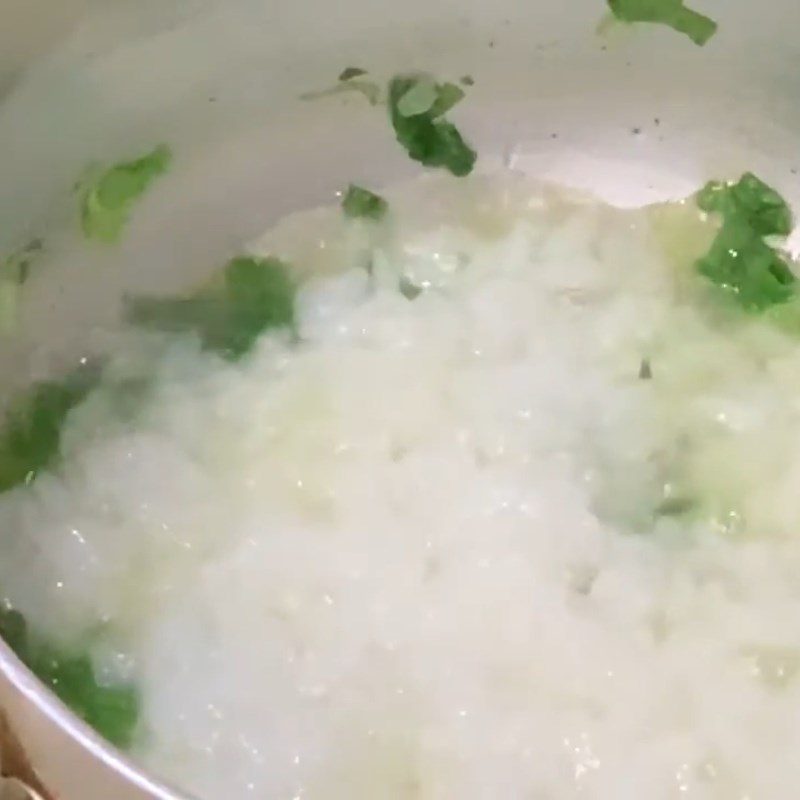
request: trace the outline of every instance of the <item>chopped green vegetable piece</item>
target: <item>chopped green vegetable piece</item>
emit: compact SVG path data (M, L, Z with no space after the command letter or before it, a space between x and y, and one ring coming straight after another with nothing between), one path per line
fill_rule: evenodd
M27 281L30 274L30 268L31 264L36 257L42 250L44 245L41 239L35 238L29 242L24 246L10 255L0 269L0 273L3 279L7 279L18 285L22 285Z
M787 262L779 252L763 240L765 236L787 236L792 230L792 216L788 206L778 193L755 176L747 172L737 183L710 182L697 194L696 201L701 210L722 215L722 226L708 253L697 262L698 272L733 295L745 309L758 312L789 300L795 295L796 279Z
M144 297L128 298L126 302L126 316L130 322L164 331L183 332L196 332L205 348L217 352L229 359L236 360L247 352L261 333L267 329L292 326L294 319L294 288L287 265L275 258L262 259L247 257L239 257L232 260L217 278L190 296L175 298Z
M0 635L23 663L75 713L114 745L124 748L132 744L139 714L139 704L137 692L130 686L105 686L98 684L89 656L63 652L54 646L35 639L30 634L24 617L17 610L0 606Z
M138 159L114 166L90 180L88 184L80 187L82 228L87 237L109 243L117 242L128 220L135 202L146 190L155 179L165 173L170 165L172 157L170 149L164 144Z
M6 414L5 424L0 433L0 493L19 485L32 482L41 470L48 468L58 458L61 439L61 430L68 413L82 402L98 381L100 373L99 368L86 366L75 371L60 381L50 381L37 384L26 394L13 403Z
M431 80L425 76L397 76L389 83L389 107L391 120L399 143L406 149L411 158L427 166L444 168L457 176L465 176L473 170L477 155L465 142L455 126L441 117L463 97L463 91L454 84L432 84L437 95L426 110L407 115L402 110L425 105L418 96L412 95L413 103L403 101L411 91L416 92L419 85L426 86Z
M134 688L129 686L103 686L98 683L90 659L85 655L67 655L45 645L41 645L30 652L27 666L46 685L75 713L111 743L122 748L130 747L138 718L138 697Z
M704 15L685 7L682 0L607 0L609 6L616 19L630 23L639 22L662 23L687 36L698 45L704 45L716 32L718 23Z
M439 93L437 85L430 76L420 76L417 80L411 83L409 88L399 99L397 103L397 113L404 117L415 116L430 111L438 99Z
M470 75L465 75L460 78L460 83L465 86L473 86L475 82L473 77Z
M22 656L27 646L27 626L24 617L17 611L4 605L0 605L0 636L13 651L23 660Z
M693 510L697 505L696 501L688 497L682 496L672 496L664 499L657 507L655 511L657 516L681 516Z
M352 218L364 218L378 221L384 217L388 209L388 204L384 198L364 188L351 184L348 189L342 201L342 207L346 216Z
M462 100L465 96L465 92L458 85L448 82L438 86L438 95L430 111L434 118L444 115Z
M737 183L710 182L697 194L697 203L701 210L708 212L718 212L724 215L733 211L744 214L749 226L761 236L777 235L786 237L791 233L793 225L792 213L787 203L777 192L751 173L745 173Z
M339 77L339 81L347 81L353 78L360 77L367 74L367 70L357 67L347 67L340 73Z
M407 276L404 275L400 277L398 288L401 294L407 299L411 301L415 300L423 291L421 287L412 282Z
M653 376L651 362L647 359L643 359L640 364L638 376L640 380L651 380Z
M0 266L0 329L7 332L13 330L17 319L20 288L28 280L31 264L43 248L43 242L39 239L33 239L26 245L10 255Z

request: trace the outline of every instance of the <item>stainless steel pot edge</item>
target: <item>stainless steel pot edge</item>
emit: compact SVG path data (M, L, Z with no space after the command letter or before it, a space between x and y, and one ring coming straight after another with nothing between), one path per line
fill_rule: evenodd
M101 737L66 706L20 661L7 644L0 639L0 674L28 700L52 725L78 745L91 758L101 762L119 780L133 786L155 800L198 800L146 775L146 770ZM58 786L53 787L58 798ZM42 776L46 784L47 775Z

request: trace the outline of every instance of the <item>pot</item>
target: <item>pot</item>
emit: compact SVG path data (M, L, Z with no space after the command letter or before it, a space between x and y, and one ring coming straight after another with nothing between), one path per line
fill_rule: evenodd
M0 254L39 229L70 225L75 213L71 186L89 162L122 158L167 140L177 155L174 189L163 205L142 211L135 248L123 246L115 256L118 277L85 284L68 270L31 298L30 324L21 336L0 340L4 394L86 347L112 296L125 291L170 287L189 270L202 268L288 211L331 201L336 190L352 181L378 185L419 171L394 145L384 114L357 95L308 98L334 85L345 67L360 67L379 77L420 69L451 79L469 75L474 81L456 115L487 168L502 165L598 193L615 204L630 205L686 195L707 179L755 171L796 206L800 198L800 103L799 5L793 0L759 4L744 0L695 0L691 5L718 21L719 31L704 47L663 26L611 23L605 0L573 0L563 3L540 0L408 0L340 0L334 5L304 0L5 0L0 50ZM42 783L53 796L67 800L177 800L182 796L105 743L46 690L4 645L0 644L0 704ZM166 272L150 257L168 242L175 269Z

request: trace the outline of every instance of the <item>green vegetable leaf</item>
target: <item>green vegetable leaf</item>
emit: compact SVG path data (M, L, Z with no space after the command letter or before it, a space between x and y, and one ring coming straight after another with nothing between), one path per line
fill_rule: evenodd
M31 636L24 618L17 610L0 606L0 635L23 663L75 713L115 746L126 748L132 744L139 715L139 703L137 691L132 686L103 686L97 680L88 655L63 652L58 648Z
M465 91L457 85L449 82L439 85L436 99L430 110L431 115L435 118L443 115L465 98Z
M6 415L5 424L0 433L0 492L6 491L18 485L32 482L41 470L49 468L59 455L62 427L69 412L82 402L99 380L100 372L99 368L86 366L76 370L60 381L50 381L37 384L11 405Z
M441 117L465 96L461 88L452 83L434 84L428 76L397 76L389 83L389 106L390 116L398 141L407 151L411 158L427 166L444 168L457 176L465 176L472 171L477 157L476 153L464 140L455 126Z
M752 174L747 173L736 183L710 182L697 194L696 201L701 210L722 215L722 226L706 255L697 262L698 272L734 296L739 304L750 311L761 311L790 300L795 293L797 279L783 256L764 240L764 236L787 236L792 230L792 217L789 207L776 191Z
M347 81L367 74L367 70L357 67L347 67L339 74L339 81Z
M743 215L749 225L761 236L777 235L788 236L793 229L793 219L791 211L787 203L777 192L751 173L745 173L737 183L710 182L697 194L697 204L703 211L720 213L724 215L735 213Z
M81 218L84 234L89 238L111 243L118 241L127 222L134 204L156 178L164 174L171 164L172 154L168 146L162 145L138 159L119 164L91 178L79 188L81 197Z
M28 244L11 254L4 262L0 263L0 329L7 332L13 330L17 319L20 289L29 278L31 264L43 248L43 242L39 239L33 239Z
M403 275L399 278L398 288L401 294L407 299L411 301L415 300L423 292L423 288L412 282L407 276Z
M364 218L378 221L384 217L388 210L388 204L384 198L364 188L351 184L348 188L342 202L342 207L346 216L350 218Z
M425 113L431 110L438 99L439 91L436 82L429 76L423 75L411 83L409 87L399 98L396 105L397 113L403 117L410 117Z
M684 515L697 508L697 501L687 496L672 496L664 499L659 503L655 510L655 515L661 517L676 517Z
M21 656L25 653L27 646L27 625L23 616L18 612L5 605L0 605L0 636L22 661L26 660Z
M165 331L180 332L195 332L200 338L204 348L217 352L229 359L236 360L248 352L259 335L267 329L292 326L294 319L294 288L287 265L275 258L262 259L247 257L238 257L229 262L220 275L190 296L174 298L142 297L126 299L126 316L131 323Z
M619 20L630 23L639 22L662 23L687 36L698 45L703 45L717 32L717 22L704 15L685 7L682 0L606 0L614 16Z
M30 241L25 245L10 255L0 267L0 274L2 278L13 282L19 285L23 285L29 278L31 264L43 249L44 245L42 239L36 238Z

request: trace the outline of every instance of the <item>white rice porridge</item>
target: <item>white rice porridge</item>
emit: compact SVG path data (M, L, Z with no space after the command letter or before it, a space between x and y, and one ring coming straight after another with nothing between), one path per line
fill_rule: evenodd
M612 800L788 800L800 775L800 354L796 341L753 316L736 319L713 309L682 256L708 239L708 226L688 207L623 211L508 175L451 180L429 178L387 193L392 215L381 225L345 220L338 208L306 212L283 221L249 249L286 258L305 276L296 303L297 334L266 333L247 357L233 364L201 350L194 338L130 333L123 338L158 376L146 406L131 419L119 416L102 389L69 415L60 468L0 497L0 528L15 533L0 566L0 582L13 604L47 635L67 644L96 629L93 663L107 682L133 681L143 707L136 755L149 767L206 800L229 796L285 800Z

